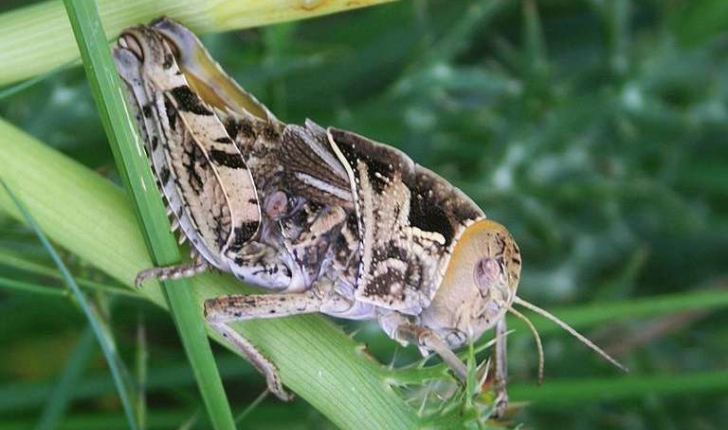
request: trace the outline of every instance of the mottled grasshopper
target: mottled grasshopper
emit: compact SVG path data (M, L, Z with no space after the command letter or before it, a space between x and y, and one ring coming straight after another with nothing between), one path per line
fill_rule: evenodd
M498 413L502 413L506 404L506 311L525 320L536 336L542 373L542 348L535 329L512 305L518 303L551 319L619 367L618 363L561 321L516 296L522 262L518 246L504 226L488 219L472 200L435 173L419 165L398 150L347 131L322 127L309 120L303 126L283 124L264 106L227 76L190 31L169 19L160 19L149 25L125 29L114 48L115 61L153 169L181 237L190 240L196 258L190 263L140 272L137 284L150 277L162 279L190 276L210 268L233 273L237 278L276 292L272 294L223 296L205 302L205 314L209 324L245 355L265 375L271 392L288 400L274 365L243 337L227 325L234 321L318 312L347 319L377 319L382 329L396 342L416 344L424 355L435 352L464 380L468 370L452 351L479 338L486 330L496 327L495 375Z

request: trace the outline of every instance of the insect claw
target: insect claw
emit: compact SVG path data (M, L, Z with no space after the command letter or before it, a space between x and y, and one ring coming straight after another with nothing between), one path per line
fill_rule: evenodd
M179 229L180 225L179 220L175 218L175 219L172 220L171 229L172 232L176 232Z
M158 276L158 272L159 272L158 268L151 268L143 271L139 272L135 278L134 283L135 288L141 289L143 282L150 278L154 278Z
M178 239L178 244L180 245L184 244L187 239L185 235L180 235Z

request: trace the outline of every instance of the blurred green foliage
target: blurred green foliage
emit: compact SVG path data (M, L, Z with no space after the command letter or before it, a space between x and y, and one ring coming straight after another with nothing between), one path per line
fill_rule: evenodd
M202 39L226 70L286 122L302 122L305 118L352 130L403 149L419 163L437 171L475 199L491 217L507 225L522 247L525 267L519 295L545 308L572 303L606 303L728 286L728 14L724 1L519 1L412 0L325 18L235 33L208 35ZM75 308L61 298L0 290L0 345L0 429L32 425L83 332L84 320ZM617 321L586 334L621 358L636 375L680 375L675 381L689 380L690 374L728 369L728 314L694 311L649 319ZM728 421L728 387L717 395L701 390L701 384L687 384L668 395L653 394L647 385L637 395L601 400L537 403L521 409L512 419L534 428L591 429L722 429ZM0 100L0 116L106 176L114 177L113 161L81 68L63 70L23 91ZM93 298L108 309L109 320L127 366L134 367L139 320L146 331L148 428L177 428L200 411L200 402L169 317L144 302L98 293ZM99 351L93 351L61 428L124 428L125 422ZM546 336L546 379L565 384L589 378L625 378L569 337ZM327 428L327 421L300 400L288 405L269 398L245 417L245 428ZM219 363L232 402L242 410L263 390L263 380L243 361L223 355ZM27 260L49 263L27 228L0 218L0 249ZM510 373L513 386L535 383L535 350L526 332L510 338ZM357 335L381 361L411 362L416 351L401 351L371 324ZM40 284L58 285L51 277L0 262L0 276ZM106 282L103 275L66 255L78 278ZM207 425L201 418L194 428Z

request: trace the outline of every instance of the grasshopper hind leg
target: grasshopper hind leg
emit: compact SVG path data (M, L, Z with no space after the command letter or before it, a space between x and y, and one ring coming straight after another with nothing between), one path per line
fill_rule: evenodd
M253 319L271 318L319 312L324 301L311 291L302 293L251 295L229 295L210 299L205 302L205 317L212 328L222 336L239 352L245 357L265 376L269 390L278 397L286 402L294 397L284 390L276 366L242 335L230 327L229 323Z
M268 388L267 389L283 401L289 401L293 399L293 395L284 390L278 371L274 364L267 358L251 343L228 325L224 323L210 323L211 327L216 331L233 346L237 350L243 354L249 362L265 376Z

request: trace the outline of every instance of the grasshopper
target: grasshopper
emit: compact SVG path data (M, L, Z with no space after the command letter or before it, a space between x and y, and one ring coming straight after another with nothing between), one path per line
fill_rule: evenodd
M506 227L484 216L483 211L466 195L433 172L417 164L399 150L346 130L322 127L309 119L302 125L285 124L253 96L246 92L221 69L190 30L165 17L150 24L124 29L112 52L154 173L181 239L190 240L194 258L190 263L148 269L137 276L137 286L147 278L170 279L185 277L213 268L272 291L268 294L222 296L205 301L204 312L207 322L264 374L270 391L283 400L289 399L274 365L247 340L228 325L235 321L315 313L356 320L376 319L384 332L398 343L416 345L424 356L434 352L464 381L468 370L453 351L477 339L486 331L496 328L495 361L496 414L502 415L507 404L506 377L506 311L524 320L534 334L539 352L539 380L543 373L543 354L540 339L532 324L512 305L519 304L549 318L618 367L624 368L599 348L552 315L516 296L522 264L519 248Z

